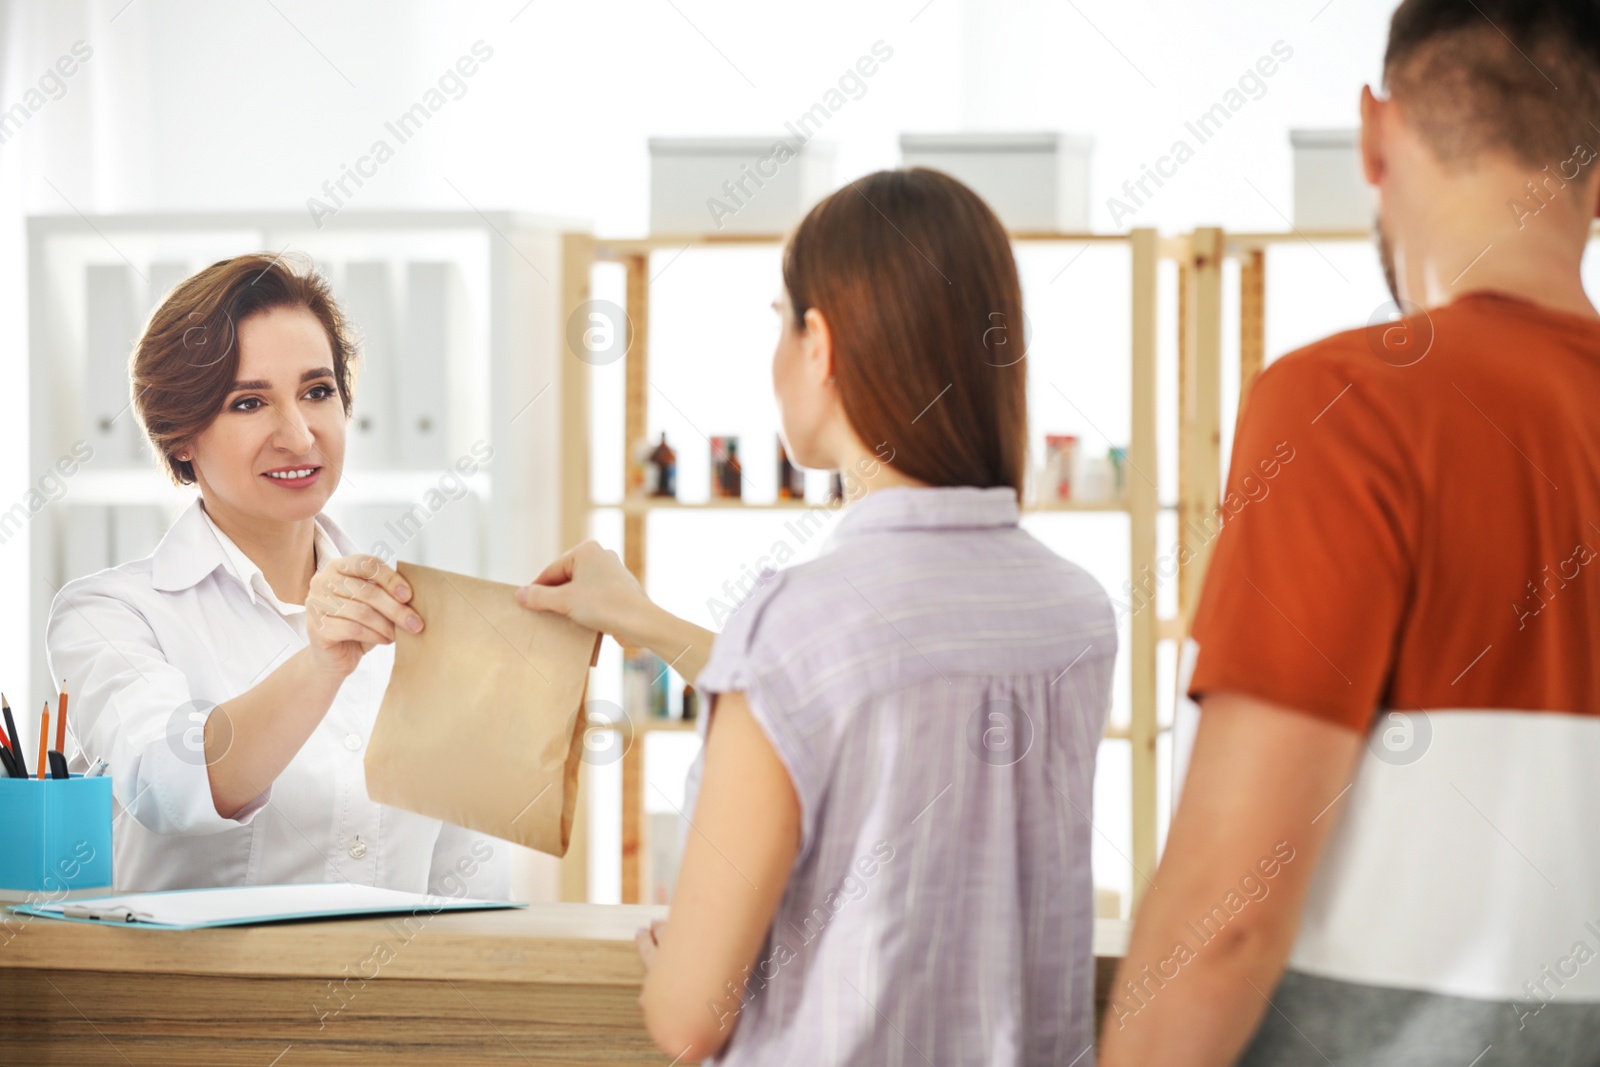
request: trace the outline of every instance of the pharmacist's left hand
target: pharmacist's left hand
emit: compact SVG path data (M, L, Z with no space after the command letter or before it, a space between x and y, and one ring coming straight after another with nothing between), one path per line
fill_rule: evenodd
M612 635L623 645L640 646L646 644L639 631L655 607L636 579L615 553L590 540L579 545L551 564L530 583L517 590L516 599L524 608L561 614L588 628Z

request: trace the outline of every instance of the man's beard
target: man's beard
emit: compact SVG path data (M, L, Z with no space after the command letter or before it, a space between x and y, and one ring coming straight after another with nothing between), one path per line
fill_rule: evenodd
M1401 307L1392 245L1389 239L1381 214L1375 214L1374 229L1377 239L1378 251L1386 283L1396 308Z

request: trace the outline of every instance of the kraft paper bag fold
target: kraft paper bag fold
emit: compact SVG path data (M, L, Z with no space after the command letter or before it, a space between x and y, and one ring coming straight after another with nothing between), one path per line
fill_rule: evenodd
M567 851L576 804L585 723L582 711L589 669L598 656L600 635L557 615L527 611L514 601L514 586L401 562L397 568L413 590L412 604L426 622L420 635L396 628L394 667L365 756L366 785L371 799L559 856Z

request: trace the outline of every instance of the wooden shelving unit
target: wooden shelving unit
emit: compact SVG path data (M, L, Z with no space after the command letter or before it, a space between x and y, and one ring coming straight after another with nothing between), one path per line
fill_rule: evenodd
M1272 245L1326 242L1368 242L1373 236L1367 229L1229 233L1219 228L1204 228L1174 240L1184 245L1180 253L1179 402L1179 530L1189 563L1180 567L1178 591L1182 638L1187 636L1192 623L1214 538L1200 539L1189 521L1214 511L1222 497L1221 429L1224 415L1221 382L1223 358L1223 263L1230 258L1239 262L1239 397L1235 418L1242 411L1252 382L1265 363L1266 255Z
M1154 570L1157 558L1158 478L1157 431L1158 266L1162 258L1176 258L1186 270L1190 244L1161 239L1152 228L1121 234L1034 232L1012 234L1013 242L1118 243L1129 247L1131 300L1130 365L1131 430L1125 494L1116 500L1036 504L1030 511L1128 514L1130 577ZM597 263L621 264L626 276L626 311L631 331L625 361L624 447L646 435L650 350L650 259L652 252L728 246L781 246L783 235L683 235L614 240L571 234L565 237L564 307L569 315L590 298L589 269ZM563 375L564 437L562 528L568 548L589 536L590 514L601 509L620 510L623 523L622 559L643 583L649 518L656 511L800 510L819 505L800 501L757 503L715 499L700 503L635 498L601 503L590 498L587 376ZM1132 613L1126 653L1131 667L1130 719L1126 725L1108 729L1105 737L1129 742L1131 750L1132 867L1135 902L1156 862L1157 837L1157 643L1181 632L1174 619L1159 619L1154 609ZM622 757L622 903L640 903L648 893L645 859L648 853L644 812L644 736L653 731L693 729L693 723L636 719L628 724L633 742ZM588 822L581 806L562 874L563 899L588 900Z

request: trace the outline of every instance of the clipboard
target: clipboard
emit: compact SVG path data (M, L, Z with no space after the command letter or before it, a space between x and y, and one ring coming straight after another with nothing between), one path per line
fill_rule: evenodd
M431 915L444 912L528 907L526 903L410 893L386 888L342 883L308 883L300 884L209 888L112 895L30 905L12 905L10 910L35 917L110 926L170 930L188 930L333 918L359 918L406 913Z

